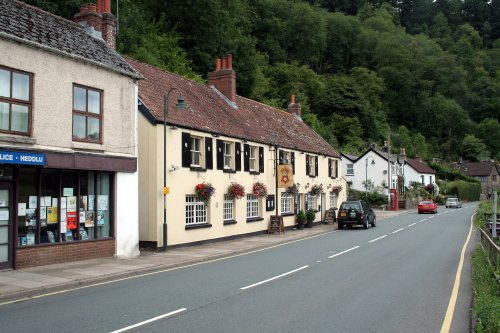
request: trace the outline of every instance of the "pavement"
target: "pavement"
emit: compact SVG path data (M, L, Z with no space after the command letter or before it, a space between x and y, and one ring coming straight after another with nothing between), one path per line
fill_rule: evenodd
M262 234L225 241L212 242L201 245L186 246L169 249L165 252L142 251L139 257L131 259L119 259L110 257L41 266L15 270L0 270L0 305L13 301L30 298L49 293L56 293L67 289L86 287L103 282L131 277L156 271L172 269L233 256L315 236L337 230L337 223L333 224L318 224L302 230L292 229L280 234ZM406 213L408 210L391 211L381 210L374 210L378 221L390 217Z

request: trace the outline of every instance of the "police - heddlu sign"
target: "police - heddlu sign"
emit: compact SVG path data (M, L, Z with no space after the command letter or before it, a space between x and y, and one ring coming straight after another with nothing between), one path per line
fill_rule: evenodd
M30 153L20 152L12 152L0 151L0 164L13 164L32 165L36 165L45 166L46 162L46 158L45 154Z

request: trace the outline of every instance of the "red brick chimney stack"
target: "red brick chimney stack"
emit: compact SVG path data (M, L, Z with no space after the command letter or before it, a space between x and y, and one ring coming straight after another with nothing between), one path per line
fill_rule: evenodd
M294 114L300 117L301 117L301 107L300 103L295 103L295 95L291 95L290 100L290 102L288 106L288 112L292 114Z
M225 96L232 102L236 102L236 74L232 67L232 55L230 54L226 57L221 59L217 58L216 61L216 67L215 71L208 73L208 85L213 86Z
M111 7L110 0L97 0L97 4L82 5L79 12L74 16L73 21L85 27L93 27L96 33L88 30L89 33L93 36L102 38L110 47L115 48L116 42L116 31L117 19L111 12Z

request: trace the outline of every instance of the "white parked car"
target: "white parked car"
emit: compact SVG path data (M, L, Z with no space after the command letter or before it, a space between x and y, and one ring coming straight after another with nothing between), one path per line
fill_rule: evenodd
M448 198L445 203L446 208L451 208L453 207L457 208L461 208L462 206L462 205L461 201L457 198Z

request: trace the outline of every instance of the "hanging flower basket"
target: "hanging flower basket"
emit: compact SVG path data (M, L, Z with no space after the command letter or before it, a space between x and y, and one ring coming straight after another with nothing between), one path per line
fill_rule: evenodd
M253 194L259 197L266 197L267 195L267 187L264 183L260 182L256 182L253 186Z
M239 199L245 196L245 187L237 183L231 183L231 184L228 188L228 190L227 195L232 199Z
M342 186L335 186L333 187L332 187L331 191L333 194L337 194L342 190Z
M195 195L197 199L202 200L205 204L206 205L209 203L210 199L215 193L215 189L210 183L206 183L204 182L196 185L195 190Z
M322 193L323 193L323 188L322 184L318 185L314 185L312 186L310 191L309 194L313 196L317 196Z
M293 185L287 188L286 192L293 195L294 196L298 194L299 194L299 185L297 183L293 183Z

